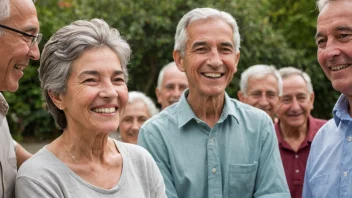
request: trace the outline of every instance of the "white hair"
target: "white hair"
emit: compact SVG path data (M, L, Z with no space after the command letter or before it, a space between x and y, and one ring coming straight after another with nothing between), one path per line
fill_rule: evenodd
M290 67L284 67L279 69L279 72L282 78L283 79L287 78L293 75L299 75L303 78L307 85L308 93L311 94L313 93L313 87L311 81L311 79L307 73L301 70L294 67L288 66Z
M129 104L134 102L138 100L142 101L146 106L149 114L150 116L151 117L159 113L159 111L156 106L152 99L147 96L143 93L138 91L132 91L130 92L129 93L129 97L128 102Z
M334 1L338 1L336 0L317 0L316 3L317 6L319 10L319 13L329 2Z
M241 92L245 95L247 95L248 84L249 78L262 79L269 75L273 75L277 80L278 88L278 96L281 96L282 94L282 87L283 87L282 83L282 79L277 69L273 66L258 64L259 65L254 65L250 67L243 72L242 71L240 83L240 88Z
M1 0L0 5L0 22L4 20L10 16L10 1L8 0ZM0 36L2 35L3 31L0 27Z
M171 62L169 63L164 66L163 67L159 73L157 84L157 89L161 90L162 88L162 84L165 74L165 72L168 68L177 67L176 63L175 62Z
M198 20L203 20L211 18L215 18L223 20L225 22L231 26L233 33L233 44L234 42L236 52L238 52L240 47L240 36L237 23L235 19L229 13L211 8L197 8L190 11L182 17L177 26L175 37L175 41L174 50L176 51L180 51L182 57L184 54L186 44L188 37L186 29L190 24Z

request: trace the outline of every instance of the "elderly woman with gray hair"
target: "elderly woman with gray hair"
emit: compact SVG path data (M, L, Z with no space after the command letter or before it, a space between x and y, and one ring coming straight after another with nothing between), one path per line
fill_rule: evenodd
M159 111L154 103L151 98L150 98L143 93L138 91L132 91L128 94L129 96L128 103L127 103L125 111L120 122L119 128L117 132L110 135L110 137L121 139L121 141L134 144L137 144L138 134L139 134L139 130L142 124L150 118L160 112Z
M129 60L131 51L129 45L120 35L119 31L108 26L103 20L94 19L90 21L80 20L58 30L51 38L45 46L42 54L39 72L42 90L50 112L58 125L63 131L62 135L48 145L43 148L21 166L16 179L16 197L63 197L67 198L72 197L166 197L163 179L157 166L149 153L139 146L120 142L109 138L109 134L117 129L128 99L127 78L127 64Z

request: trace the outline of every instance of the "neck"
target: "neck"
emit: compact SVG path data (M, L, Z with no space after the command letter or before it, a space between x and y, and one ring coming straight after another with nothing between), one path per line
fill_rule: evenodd
M308 132L308 129L307 124L302 125L304 126L298 127L294 127L288 126L280 122L279 126L280 128L281 134L284 140L285 139L304 139L306 136Z
M75 133L68 130L66 128L60 138L61 140L62 146L67 153L72 159L75 163L81 162L79 163L92 162L104 162L106 154L110 151L111 148L115 148L113 141L108 141L108 134L97 134L95 137L91 135L87 135L87 134L83 137L81 137Z
M223 108L225 99L225 95L223 94L214 97L212 96L207 96L191 95L191 93L187 96L187 100L191 108L197 117L207 123L209 127L213 128L216 123L219 119Z

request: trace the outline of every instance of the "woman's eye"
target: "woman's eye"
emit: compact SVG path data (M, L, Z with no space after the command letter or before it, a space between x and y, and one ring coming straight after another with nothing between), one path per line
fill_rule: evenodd
M96 82L96 80L92 78L88 78L90 79L86 79L82 82Z

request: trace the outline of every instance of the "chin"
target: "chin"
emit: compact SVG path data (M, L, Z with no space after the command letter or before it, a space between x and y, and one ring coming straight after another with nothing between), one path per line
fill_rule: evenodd
M4 91L15 92L18 90L19 86L18 82L14 84L6 87L5 86L5 90L3 90L1 89L0 91Z

